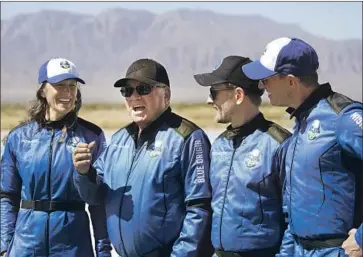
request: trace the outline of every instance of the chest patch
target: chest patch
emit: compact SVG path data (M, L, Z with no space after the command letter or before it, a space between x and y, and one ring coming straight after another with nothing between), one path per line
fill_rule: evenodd
M259 149L254 149L248 154L245 160L245 165L249 168L255 167L255 166L261 162L261 153Z
M150 157L154 157L159 156L162 154L163 148L163 142L160 140L156 140L152 146L151 145L149 153Z
M80 138L78 136L74 136L70 138L67 142L66 146L67 150L71 153L73 153L78 144L79 143L81 142Z
M316 139L320 133L320 121L318 120L314 120L311 125L308 131L307 135L309 140L311 141Z

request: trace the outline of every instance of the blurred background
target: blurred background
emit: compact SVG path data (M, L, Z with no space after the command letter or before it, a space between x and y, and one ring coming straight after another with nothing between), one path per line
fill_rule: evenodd
M115 81L125 75L127 67L138 58L152 58L163 64L169 73L172 90L172 106L183 115L199 123L204 128L212 127L221 129L225 127L214 124L213 118L214 112L205 103L209 89L198 86L192 74L211 71L222 58L228 55L241 55L256 59L260 57L269 41L281 36L298 37L310 43L318 52L320 61L319 78L321 83L329 81L334 89L356 100L362 101L362 2L356 2L1 2L1 130L7 130L13 127L26 115L25 110L29 101L35 97L38 70L41 64L51 57L63 57L74 61L87 84L81 88L84 105L80 115L95 122L105 129L113 131L127 123L129 118L123 107L123 100L118 90L112 86ZM281 108L271 107L268 103L263 109L269 118L291 128L292 122Z
M359 100L362 98L362 2L195 2L13 2L1 2L1 102L23 102L34 96L37 80L37 72L40 65L51 57L62 56L75 62L87 83L82 92L86 102L120 102L118 91L112 87L114 81L124 75L127 68L134 60L144 57L153 58L162 63L168 70L172 86L174 102L194 103L204 101L206 97L202 88L197 86L191 75L213 69L222 57L233 54L248 56L253 59L259 58L268 42L275 38L283 36L302 38L313 46L319 54L321 82L331 81L333 88Z
M93 113L83 110L83 115L107 129L114 129L128 122L128 118L123 109L123 100L117 88L113 88L114 81L125 75L127 67L138 58L152 58L160 62L166 67L170 77L172 90L172 102L182 108L191 107L187 112L205 107L204 116L197 113L187 116L191 118L203 116L200 126L213 127L213 110L204 104L208 93L207 89L197 85L192 74L211 71L222 58L228 55L241 55L256 59L260 57L269 41L281 36L298 37L310 43L318 52L320 61L319 77L321 83L331 82L333 89L343 93L356 100L362 101L362 2L356 2L104 2L1 2L1 102L2 106L1 129L8 129L16 125L24 113L25 105L34 98L37 85L37 73L40 65L50 58L60 56L74 61L87 84L82 89L83 101ZM111 119L99 110L114 111L115 119ZM279 109L272 118L285 117L283 110ZM292 124L284 119L282 124Z
M319 79L321 83L330 82L334 90L343 93L355 100L362 101L362 2L356 2L1 2L1 137L5 136L9 130L26 117L26 110L37 89L37 75L40 65L52 57L63 57L74 61L87 84L81 88L84 104L79 115L103 127L108 141L113 132L130 121L123 105L123 100L118 89L113 87L114 81L124 76L128 66L138 58L152 58L163 64L169 73L172 91L172 107L177 113L190 119L206 130L211 142L227 125L216 125L213 119L215 111L205 103L209 89L198 86L193 78L193 74L211 71L226 55L240 55L258 59L264 51L266 44L273 39L284 36L301 38L311 44L317 50L320 60ZM272 107L264 96L262 110L266 117L282 125L291 130L293 122L285 112L285 108Z
M37 75L40 65L52 57L63 57L74 61L87 84L81 87L84 105L80 112L81 116L94 122L111 133L129 121L119 90L113 87L114 81L124 76L128 66L138 58L152 58L163 64L169 73L172 91L172 106L175 111L194 121L203 128L222 130L226 125L216 125L213 120L214 110L205 104L209 89L197 85L193 78L193 74L211 71L226 55L240 55L258 59L264 51L266 44L273 39L284 36L301 38L311 44L317 51L320 59L319 78L321 83L330 82L334 90L343 93L355 100L362 101L362 2L356 2L1 2L1 129L3 133L16 125L26 117L26 109L30 100L34 99L37 86ZM283 108L271 107L264 95L264 104L262 109L266 117L290 129L293 121L289 119Z
M205 104L209 89L198 86L192 74L211 71L222 58L228 55L241 55L256 59L260 57L269 41L281 36L298 37L308 42L317 50L320 60L319 79L321 83L330 82L334 90L341 92L356 100L362 101L362 2L356 2L1 2L1 129L9 129L14 126L24 117L27 104L35 97L38 70L41 64L51 57L63 57L74 61L87 84L82 89L84 108L80 111L84 117L90 119L105 128L113 130L130 121L123 107L123 100L118 90L112 86L114 81L125 75L127 67L138 58L152 58L163 64L169 73L172 90L172 101L174 108L191 119L197 118L202 127L217 127L213 120L214 111ZM267 104L264 109L269 118L281 121L282 125L291 126L283 109L272 107Z

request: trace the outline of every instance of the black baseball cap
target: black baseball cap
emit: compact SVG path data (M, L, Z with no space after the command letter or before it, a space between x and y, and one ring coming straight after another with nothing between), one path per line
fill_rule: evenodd
M237 56L226 56L221 62L211 73L196 74L194 77L198 84L202 86L210 86L223 83L230 83L237 86L242 88L248 93L254 93L260 95L265 91L258 88L259 81L249 79L242 71L242 66L253 61L247 57Z
M157 62L151 59L139 59L132 63L128 69L126 73L126 77L118 80L115 82L114 87L122 87L126 86L126 82L131 79L136 80L143 83L151 85L158 85L162 84L170 87L168 75L164 66Z

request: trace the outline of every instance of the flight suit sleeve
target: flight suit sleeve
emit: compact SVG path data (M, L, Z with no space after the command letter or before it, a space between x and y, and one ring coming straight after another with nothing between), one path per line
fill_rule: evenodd
M362 153L363 155L362 148L362 104L358 103L354 103L343 109L339 115L339 118L337 122L337 128L336 133L337 139L344 151L353 157L362 160Z
M362 160L362 135L363 131L362 124L362 113L363 105L360 103L353 103L341 111L338 121L336 134L339 143L343 149L344 152L357 159ZM362 243L362 223L358 229L355 238L360 247L363 248ZM359 177L363 177L363 174L359 174L358 178ZM363 184L360 182L362 187Z
M103 204L105 193L105 186L103 182L104 169L104 158L106 157L108 146L107 148L104 132L102 132L99 136L96 142L96 149L93 151L92 162L90 169L88 173L83 175L75 171L73 177L75 186L82 199L87 203L92 205L96 205Z
M288 151L288 147L290 143L291 137L289 137L280 145L275 154L273 164L273 168L279 173L281 189L282 199L282 211L283 217L281 217L282 221L283 233L282 240L279 253L275 257L289 257L294 255L294 250L295 244L294 239L290 231L289 221L288 212L289 214L288 207L288 201L287 203L288 195L288 191L286 185L286 166L285 162L286 152Z
M0 189L1 209L1 246L0 253L6 252L14 234L18 211L20 206L22 181L17 169L16 162L16 151L18 150L13 147L14 141L17 139L10 133L6 140L5 147L1 160L1 173L0 177L1 185Z
M358 228L356 233L355 235L355 239L357 243L360 247L362 250L363 248L363 241L362 236L363 238L362 231L362 223L359 228Z
M104 205L89 205L89 207L88 207L91 219L93 231L93 234L95 242L95 246L96 256L99 257L111 257L111 253L112 249L110 240L108 234L107 230L106 217Z
M213 251L210 236L212 212L211 207L211 189L209 177L210 165L210 143L208 138L202 130L197 129L187 138L181 156L181 167L183 175L183 180L185 196L186 213L180 234L173 246L171 257L208 257L213 255Z

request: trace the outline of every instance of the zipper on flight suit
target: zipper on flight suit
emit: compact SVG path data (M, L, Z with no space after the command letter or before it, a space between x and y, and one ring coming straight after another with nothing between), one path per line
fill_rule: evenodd
M227 193L228 186L230 177L230 175L233 163L235 153L237 149L237 139L235 136L232 141L233 147L233 151L229 168L227 178L227 182L225 188L223 202L221 212L220 222L219 231L219 236L220 240L221 250L224 250L222 243L222 225L224 209ZM242 139L239 145L243 143L243 139Z
M126 190L128 182L133 166L134 162L136 158L135 157L140 153L143 148L143 145L139 146L141 142L140 137L138 137L135 147L130 166L130 168L128 171L123 193L121 198L120 205L119 217L121 217L122 217L123 201L123 200ZM121 230L121 218L119 220L119 222L120 238L124 254L127 255L124 257L128 257L128 256L125 250L125 247Z
M54 129L52 129L51 132L51 138L49 154L49 158L48 177L48 200L51 201L51 196L52 198L51 191L51 173L52 161L53 147L54 135L55 137ZM45 244L46 252L46 256L49 256L50 249L49 242L49 226L50 212L47 212L47 216L46 233L46 240Z
M299 140L300 125L301 125L299 121L297 121L297 127L296 132L297 136L295 142L293 151L291 160L290 169L290 175L289 179L290 183L290 191L289 200L290 204L288 209L289 215L289 219L290 230L291 230L293 226L292 222L290 222L291 219L292 221L292 216L291 212L292 208L291 209L292 203L292 173L291 173L295 156L295 154L298 138Z

